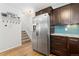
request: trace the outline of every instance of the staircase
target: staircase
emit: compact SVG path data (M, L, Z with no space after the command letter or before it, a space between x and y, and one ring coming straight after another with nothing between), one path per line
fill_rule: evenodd
M22 44L26 43L31 41L29 37L26 32L27 31L23 31L21 32L22 38Z

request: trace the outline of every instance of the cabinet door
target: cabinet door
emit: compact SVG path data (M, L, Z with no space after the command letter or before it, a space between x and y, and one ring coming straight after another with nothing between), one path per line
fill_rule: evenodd
M53 12L53 20L52 18L53 22L52 20L53 25L59 25L60 23L60 10L58 9L54 9Z
M71 14L70 16L71 12L71 5L70 4L65 6L64 6L53 10L53 23L55 24L62 25L66 24L70 24L70 20Z
M51 52L55 53L53 54L64 56L62 55L67 55L67 51L66 42L66 38L64 37L54 36L52 37L52 41L51 48L52 48Z
M76 56L75 55L79 56L79 39L71 38L69 40L69 51L70 55Z
M71 15L70 17L71 9L70 11L71 5L67 5L60 8L61 9L60 14L60 23L63 24L70 24L70 19Z
M72 15L71 19L71 23L74 24L79 23L79 3L74 3L72 4L71 5L71 17Z

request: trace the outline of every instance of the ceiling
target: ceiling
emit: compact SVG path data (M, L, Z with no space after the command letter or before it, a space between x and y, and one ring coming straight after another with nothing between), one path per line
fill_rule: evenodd
M12 7L23 11L24 10L30 8L34 10L35 12L45 8L51 6L52 6L53 9L60 7L64 5L68 4L70 3L4 3L4 5Z

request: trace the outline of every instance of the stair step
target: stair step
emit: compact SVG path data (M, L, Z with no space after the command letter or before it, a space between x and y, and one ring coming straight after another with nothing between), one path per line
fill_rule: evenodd
M22 38L22 40L25 40L30 38Z
M29 37L27 36L20 36L23 37Z
M22 38L30 38L27 36L22 36Z
M20 34L23 36L29 36L26 34Z
M22 39L22 43L26 43L26 42L30 41L29 37L26 31L22 31L21 33L22 37L21 35Z
M29 36L27 35L21 34L23 35L21 36Z
M22 42L23 44L31 41L29 40L31 39L25 39L27 40L22 40Z

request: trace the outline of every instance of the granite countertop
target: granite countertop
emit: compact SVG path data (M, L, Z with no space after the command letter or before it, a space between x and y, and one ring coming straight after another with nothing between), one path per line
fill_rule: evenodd
M64 34L58 33L54 33L50 35L62 36L70 37L79 38L79 35L71 34Z

